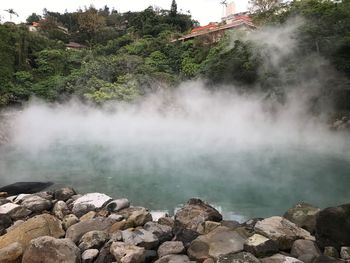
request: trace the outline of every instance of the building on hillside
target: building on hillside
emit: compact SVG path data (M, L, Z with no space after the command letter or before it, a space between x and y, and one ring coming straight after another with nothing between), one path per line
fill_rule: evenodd
M38 32L41 27L45 27L43 25L46 21L44 20L42 20L38 22L33 22L31 26L30 24L28 27L28 30L32 32ZM69 33L67 28L59 25L55 25L55 28L60 31L64 33L64 34L68 34Z
M28 30L32 32L37 32L39 28L39 23L37 22L33 22L31 26L30 24L28 27Z

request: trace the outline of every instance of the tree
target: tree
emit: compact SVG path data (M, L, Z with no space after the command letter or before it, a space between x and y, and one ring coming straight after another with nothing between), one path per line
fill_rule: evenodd
M34 22L39 22L42 18L41 16L36 14L37 13L32 13L26 20L27 24L30 25Z
M177 15L177 5L176 0L172 0L172 2L170 12L170 16L174 16L173 17Z
M278 6L282 1L280 0L249 0L249 3L251 12L255 13L256 12L266 12Z
M11 9L3 10L9 13L10 17L10 21L12 21L12 15L14 15L18 17L19 16L18 13L15 12L14 9L10 8Z

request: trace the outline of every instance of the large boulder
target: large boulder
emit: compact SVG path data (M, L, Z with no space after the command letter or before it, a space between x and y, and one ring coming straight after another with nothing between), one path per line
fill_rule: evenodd
M315 233L317 245L321 248L328 246L333 246L339 250L343 246L350 246L350 204L346 204L340 206L334 207L330 207L322 210L317 214L316 221L316 229Z
M2 234L4 230L12 225L12 220L10 216L6 214L0 214L0 235Z
M300 239L314 240L314 237L307 231L299 227L293 223L286 219L278 216L274 216L263 220L256 223L254 228L256 233L258 233L276 242L280 250L290 250L295 240Z
M185 250L183 243L179 241L166 241L160 245L157 252L158 252L158 256L161 257L171 254L180 254L184 252Z
M41 262L50 263L55 263L59 262L70 263L81 263L80 255L80 251L76 245L69 239L58 239L51 237L47 236L43 236L32 240L30 243L23 256L22 263L43 263Z
M189 263L191 262L187 255L167 255L155 261L154 263Z
M173 236L172 229L170 226L164 225L159 224L155 222L147 222L144 226L143 228L148 231L155 235L159 240L160 243L162 243L166 241L171 240Z
M82 263L91 263L96 259L99 254L99 250L97 249L87 249L89 250L85 250L82 254Z
M70 212L65 202L63 201L59 201L57 202L56 202L52 210L52 212L55 216L61 220L67 215L70 213Z
M0 248L5 247L15 242L17 242L21 244L23 248L26 248L31 240L43 236L51 236L57 238L64 236L64 232L61 225L61 222L53 216L46 214L36 216L21 224L6 234L0 237Z
M23 206L17 204L11 203L6 203L0 206L0 214L6 214L10 216L13 220L17 220L26 217L32 213L32 211Z
M109 236L106 232L102 231L92 231L85 233L80 240L79 249L83 251L88 249L97 248L97 249L101 248L104 244L109 238Z
M258 234L254 234L254 235L247 239L244 244L244 250L251 253L256 256L259 257L264 257L272 255L278 252L279 251L278 246L276 242L263 236Z
M308 240L296 240L293 244L291 251L291 255L296 258L304 262L305 263L311 263L313 259L314 259L322 255L321 252L317 246L314 241Z
M247 236L243 236L242 233L236 231L229 228L220 226L214 230L205 235L200 236L195 239L191 244L187 252L190 258L201 262L202 261L208 258L212 258L217 259L219 256L239 252L243 250L243 246Z
M100 209L106 205L106 204L112 200L112 198L104 194L100 193L89 193L80 197L73 202L73 206L72 210L73 214L74 214L79 217L85 214L90 211L93 211L97 209Z
M222 221L222 215L214 208L208 204L199 199L190 199L185 206L180 209L175 215L175 227L179 228L183 228L190 229L196 231L201 224L206 221L211 221L218 222Z
M220 256L217 260L216 262L219 263L260 263L259 259L258 259L252 254L248 252L241 252L237 253L233 253L226 255Z
M316 216L320 209L316 207L306 203L301 203L297 204L291 208L285 213L283 217L294 223L298 226L305 229L311 233L314 233L315 229L316 221Z
M26 197L25 197L21 204L25 207L33 212L38 213L39 213L45 210L50 210L52 206L52 202L39 196L35 195L31 195Z
M21 244L17 242L15 242L5 247L0 249L0 262L3 263L11 263L15 262L21 257L23 253L23 249Z
M139 246L149 250L157 247L159 243L159 240L156 235L144 229L142 229L128 230L130 229L122 231L122 237L123 241L127 244Z
M123 263L144 263L145 261L146 254L146 250L143 248L132 245L126 244L122 242L113 242L110 248L110 251L118 262Z
M65 188L62 188L55 190L54 194L54 198L57 200L66 201L72 197L72 196L76 195L76 191L72 188L68 187L63 187Z
M118 214L122 215L123 217L127 219L128 222L133 224L135 227L140 226L144 226L147 222L151 222L152 220L152 216L150 212L145 208L141 207L129 207L131 208L126 208L119 211Z
M99 217L96 218L80 222L73 225L68 228L66 232L66 238L70 238L74 243L77 243L85 233L92 231L108 231L114 222L114 221L107 218Z
M276 254L272 256L260 259L260 262L263 263L303 263L303 262L295 258L287 256L280 254Z

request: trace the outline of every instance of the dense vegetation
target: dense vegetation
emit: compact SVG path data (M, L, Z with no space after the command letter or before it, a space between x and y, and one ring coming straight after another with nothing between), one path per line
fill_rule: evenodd
M71 13L57 13L44 10L43 16L33 14L27 18L28 25L17 25L6 23L0 24L0 106L21 104L33 96L49 101L64 101L73 96L99 104L111 100L131 101L140 96L156 90L175 86L182 81L199 78L204 79L209 88L228 87L224 84L232 84L248 91L256 90L279 94L282 99L285 87L299 86L301 81L312 78L316 74L330 77L322 80L324 88L321 95L331 100L339 110L350 110L349 80L350 74L350 0L335 1L327 0L295 0L287 3L271 0L272 4L258 5L269 0L254 2L254 22L260 26L272 24L279 25L287 23L291 17L301 16L307 21L299 27L296 35L298 48L294 54L276 67L264 65L264 51L247 38L235 37L233 45L231 36L224 37L219 43L209 45L198 39L185 42L177 42L171 41L199 24L188 14L178 13L176 2L172 2L170 10L160 10L150 7L141 12L119 13L106 7L98 10L91 7ZM315 55L325 58L331 63L312 71L308 63ZM77 42L88 47L80 50L67 50L65 44L70 41ZM29 32L27 26L40 20L40 30L36 32ZM68 33L62 31L62 27L68 28ZM282 78L280 73L282 69L285 74Z

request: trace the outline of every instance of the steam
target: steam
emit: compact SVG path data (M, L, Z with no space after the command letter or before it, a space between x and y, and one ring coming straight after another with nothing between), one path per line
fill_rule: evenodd
M335 194L342 190L346 179L345 175L350 169L350 145L345 134L331 132L323 115L314 116L309 113L309 100L315 93L324 77L320 75L307 80L301 77L300 86L288 90L285 103L281 104L272 99L266 99L265 93L245 94L236 92L234 87L224 91L208 91L200 80L182 83L176 90L159 92L132 104L111 104L101 108L95 108L74 100L64 104L48 104L34 100L13 118L11 142L0 149L0 185L21 180L49 179L62 184L71 184L79 189L105 192L122 197L126 196L149 207L167 208L184 201L190 196L199 196L224 207L225 211L233 211L250 216L259 216L271 213L265 206L274 207L273 213L302 200L322 205L348 198L345 194L341 197ZM264 47L265 67L281 68L280 79L285 77L283 70L286 58L292 56L296 49L293 36L302 20L282 28L268 28L247 36L250 40ZM320 58L314 58L311 64L319 66ZM335 190L327 194L324 190L333 186ZM335 169L338 163L341 168ZM304 189L316 190L309 192Z

